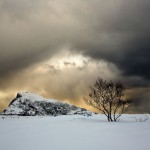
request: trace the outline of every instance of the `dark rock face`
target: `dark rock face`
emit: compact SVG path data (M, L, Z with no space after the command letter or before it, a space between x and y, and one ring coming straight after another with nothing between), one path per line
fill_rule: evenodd
M32 93L18 93L15 99L10 103L9 107L5 110L4 110L3 114L6 115L12 115L29 116L38 116L48 115L52 116L67 115L74 115L76 114L89 116L92 115L92 112L85 110L87 109L77 107L73 105L72 105L62 102L55 100L44 99L44 98L39 96Z

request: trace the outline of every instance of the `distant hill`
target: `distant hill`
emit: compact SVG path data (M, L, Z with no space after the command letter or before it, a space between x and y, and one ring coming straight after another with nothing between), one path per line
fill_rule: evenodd
M77 107L73 105L67 103L52 99L46 99L36 94L28 92L20 92L22 93L18 93L15 99L14 98L10 104L9 104L8 108L4 110L2 114L5 115L12 115L29 116L38 116L48 115L52 116L67 115L73 115L77 114L89 116L93 113L83 108Z

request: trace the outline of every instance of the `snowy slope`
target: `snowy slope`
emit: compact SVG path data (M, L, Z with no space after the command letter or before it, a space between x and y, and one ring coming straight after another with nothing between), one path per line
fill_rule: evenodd
M87 117L80 115L71 115L69 116L59 116L55 117L41 116L30 117L16 116L0 116L0 149L3 150L150 150L150 120L145 120L146 116L144 115L122 115L120 122L108 122L104 115L95 115ZM150 118L150 114L148 117Z
M21 92L23 93L18 93L16 98L10 103L9 107L5 110L4 110L3 114L6 115L16 115L27 116L44 115L53 115L51 116L66 115L78 114L85 115L92 115L92 113L83 108L75 107L77 106L72 105L52 99L46 99L36 94L27 92Z

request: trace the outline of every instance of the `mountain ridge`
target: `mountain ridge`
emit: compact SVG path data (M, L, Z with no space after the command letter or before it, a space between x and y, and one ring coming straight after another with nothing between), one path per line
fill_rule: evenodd
M75 115L77 114L87 116L91 116L93 113L89 111L84 108L81 108L70 104L53 99L47 99L34 93L28 92L18 92L16 98L13 99L9 105L8 108L3 111L2 115L11 115L30 116L43 116L47 115L51 116L68 115Z

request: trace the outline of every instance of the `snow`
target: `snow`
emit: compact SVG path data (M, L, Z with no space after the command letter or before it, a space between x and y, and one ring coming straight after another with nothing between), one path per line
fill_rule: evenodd
M88 117L83 116L79 115L50 117L48 116L23 117L15 116L0 116L0 149L3 150L150 150L150 115L144 116L146 115L137 115L123 115L119 122L107 122L107 121L104 115L95 115Z
M58 100L50 99L46 99L39 95L31 92L19 92L18 94L23 97L21 97L22 100L29 99L33 101L33 102L38 101L44 101L54 103L58 102Z

